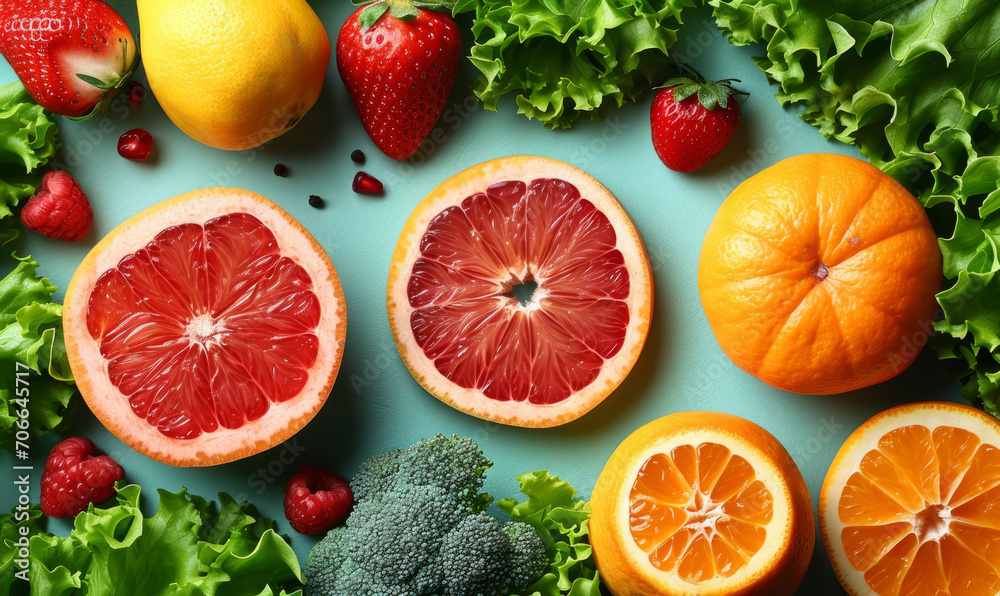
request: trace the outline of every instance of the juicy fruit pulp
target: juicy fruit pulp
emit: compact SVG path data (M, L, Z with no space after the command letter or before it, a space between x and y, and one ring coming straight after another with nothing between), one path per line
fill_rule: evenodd
M306 270L282 254L274 233L249 213L231 213L200 224L185 224L167 227L143 248L127 256L99 277L89 298L86 324L92 338L100 343L100 353L107 361L110 380L128 399L133 413L156 427L165 437L188 439L223 428L235 429L264 415L272 403L293 399L305 384L317 355L318 339L314 332L320 320L321 308Z
M554 405L595 381L605 361L616 355L623 346L629 321L629 274L622 254L616 247L616 233L607 216L568 182L558 179L537 179L527 183L515 180L496 183L435 215L420 242L420 253L409 278L406 295L412 308L410 326L417 344L442 375L463 388L476 388L492 400ZM523 304L515 294L518 285L537 283L532 295Z
M767 524L771 521L773 497L747 461L719 443L704 442L698 445L677 446L668 454L655 454L642 465L630 494L630 532L637 546L647 553L653 566L662 571L673 571L687 583L698 584L717 576L729 577L744 568L765 542Z
M839 498L837 514L845 526L841 534L843 549L851 566L863 574L868 587L878 594L994 594L1000 584L1000 508L1000 448L983 442L974 432L951 426L909 425L892 430L879 439L877 447L864 455L856 472L849 477Z

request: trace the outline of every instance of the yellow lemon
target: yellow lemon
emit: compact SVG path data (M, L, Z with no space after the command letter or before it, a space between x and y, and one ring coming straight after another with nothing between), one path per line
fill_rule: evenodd
M321 22L305 0L137 0L144 64L151 90L170 119L189 136L209 146L230 150L241 150L256 147L290 130L316 102L322 86L330 56L329 38Z

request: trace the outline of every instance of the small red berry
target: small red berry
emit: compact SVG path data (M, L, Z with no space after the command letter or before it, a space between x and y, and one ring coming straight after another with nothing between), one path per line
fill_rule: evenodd
M46 461L41 481L41 510L48 516L61 518L72 517L85 510L91 503L100 504L115 495L114 483L124 479L125 475L124 469L107 455L95 455L96 448L93 442L88 439L80 437L72 437L61 442L53 448Z
M80 240L89 233L93 220L93 213L88 199L77 182L66 172L57 170L44 174L39 189L24 206L20 213L21 220L26 227L47 237L72 241Z
M338 474L310 466L303 466L290 478L285 488L284 508L285 514L293 529L300 533L311 535L320 533L330 528L344 518L353 504L354 497L347 480Z
M153 140L151 134L142 129L132 129L123 134L119 139L117 149L119 154L126 159L139 162L145 161L149 156L153 146Z
M740 107L734 96L740 93L731 87L732 79L715 82L707 82L684 77L669 79L654 98L650 114L653 146L661 161L670 169L681 172L688 172L701 168L723 150L733 137L740 121Z
M136 108L144 100L146 93L145 87L140 83L136 81L129 81L126 96L127 105L132 108Z
M382 182L365 172L361 171L356 174L352 184L352 188L354 192L364 194L375 194L382 193L384 189Z

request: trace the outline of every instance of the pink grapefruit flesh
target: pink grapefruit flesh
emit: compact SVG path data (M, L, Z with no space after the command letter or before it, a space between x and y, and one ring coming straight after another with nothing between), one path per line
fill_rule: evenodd
M579 417L602 400L629 372L648 333L651 298L651 276L645 250L630 219L610 192L585 173L562 162L536 157L514 157L483 163L447 181L418 206L400 237L389 282L389 312L397 344L411 372L430 392L456 408L487 419L524 426L553 426Z
M66 300L67 347L81 390L96 415L125 442L156 459L179 465L206 465L243 457L285 439L304 425L325 401L339 367L344 335L344 300L333 265L314 239L290 216L265 198L235 189L210 189L181 196L143 212L111 233L91 254L75 276Z

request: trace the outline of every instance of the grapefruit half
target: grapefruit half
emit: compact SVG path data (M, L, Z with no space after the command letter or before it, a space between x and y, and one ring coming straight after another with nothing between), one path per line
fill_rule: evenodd
M416 380L436 398L468 414L500 423L526 427L550 427L577 419L598 404L622 382L637 360L648 334L652 305L652 273L645 247L630 217L611 192L584 171L558 160L532 156L515 156L488 161L472 167L445 181L418 204L406 223L395 250L388 281L387 304L391 329L401 357Z
M73 277L64 300L64 324L68 357L80 391L94 414L112 433L139 452L164 463L181 466L213 465L252 455L288 439L317 413L330 393L341 362L346 330L345 300L335 268L319 244L293 217L262 195L234 188L212 188L187 193L149 208L121 224L91 250Z

